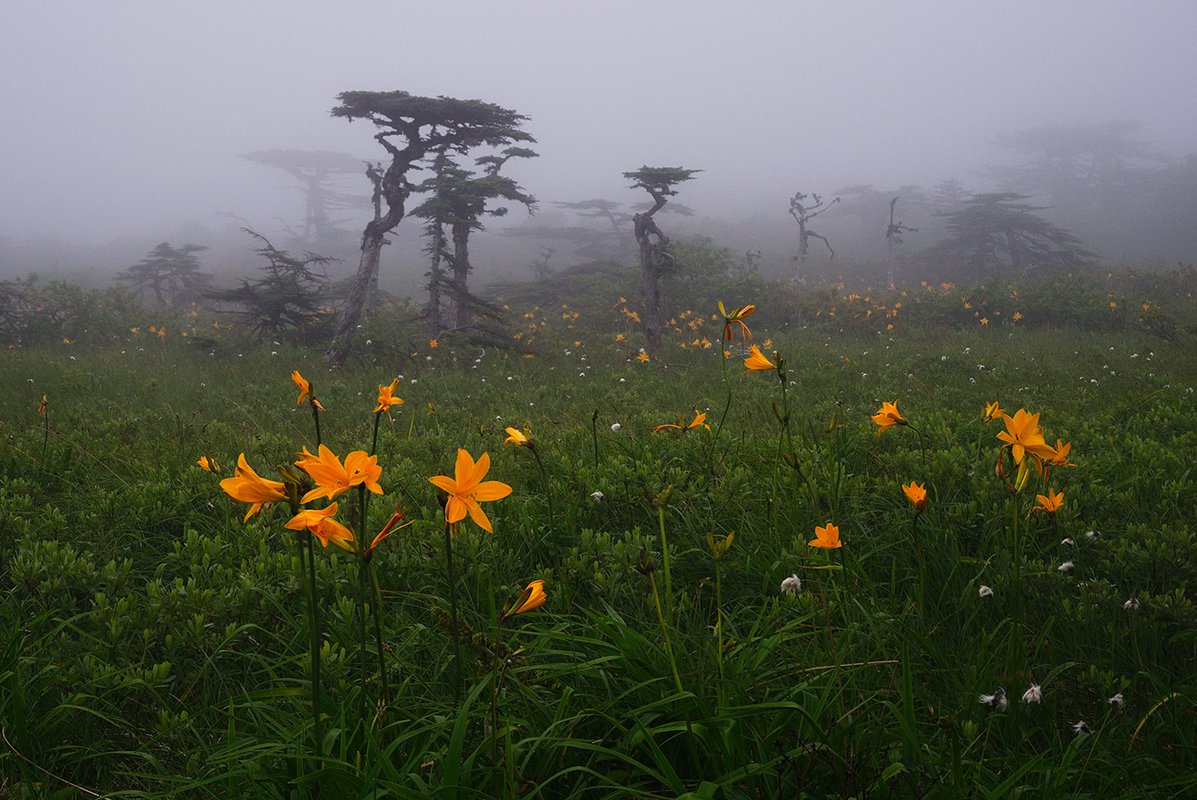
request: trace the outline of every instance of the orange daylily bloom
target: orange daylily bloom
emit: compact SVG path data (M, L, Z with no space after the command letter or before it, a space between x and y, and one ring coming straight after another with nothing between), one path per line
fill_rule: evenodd
M652 433L666 429L674 429L683 432L700 427L705 427L708 431L710 428L709 424L705 422L706 414L695 410L695 418L689 423L684 425L668 423L657 426L652 429Z
M301 374L298 370L294 370L291 375L292 380L301 391L297 399L297 405L302 404L305 398L311 396L311 388L310 384Z
M502 613L502 620L506 620L513 616L537 609L543 605L547 599L544 589L544 581L538 579L530 582L525 588L519 597Z
M732 341L732 326L738 324L746 338L752 338L752 333L743 320L753 314L757 308L752 304L734 309L729 313L725 308L721 299L717 303L720 314L724 321L724 337L727 342Z
M902 416L897 407L897 401L882 403L882 408L870 418L878 427L877 434L880 435L884 430L897 425L908 425L907 420Z
M354 536L346 527L332 517L337 512L338 504L334 502L323 509L306 509L300 512L287 522L284 527L291 530L301 531L306 528L320 541L323 547L327 547L330 541L338 547L344 550L351 551L350 542L354 541Z
M1064 443L1058 438L1056 444L1052 449L1053 455L1045 462L1050 466L1057 467L1075 467L1076 465L1068 461L1068 457L1071 447L1071 443Z
M385 411L390 419L390 410L391 406L405 403L404 399L394 395L398 387L398 380L396 377L388 386L380 385L377 400L378 404L374 409L374 413L380 413Z
M476 462L465 449L458 449L455 467L455 478L441 475L430 477L429 481L448 495L445 507L446 523L453 524L460 522L467 514L482 528L488 532L494 531L479 503L499 500L509 495L513 487L498 481L481 481L490 467L489 455L484 452Z
M252 504L243 519L244 523L261 511L262 507L269 503L286 499L287 495L284 483L262 478L249 466L242 452L238 458L238 465L235 472L235 476L221 481L220 486L228 495L241 502L246 502Z
M219 466L215 460L209 455L205 453L197 461L198 466L209 473L217 473L219 470Z
M646 363L650 361L650 357L647 352L642 351L637 355L637 360L642 363Z
M508 435L503 444L513 444L519 447L524 447L530 449L533 447L533 441L531 437L519 429L512 427L507 427L505 430Z
M1052 458L1055 452L1045 441L1042 430L1038 423L1040 414L1032 414L1020 408L1013 417L1005 413L1001 415L1006 427L1005 431L998 432L995 437L1010 445L1015 464L1021 464L1025 451L1040 459Z
M990 403L986 403L982 416L982 421L987 422L991 421L1001 416L1005 413L1000 407L999 401Z
M777 366L764 355L757 345L751 345L749 349L749 355L744 362L747 371L767 371L776 370Z
M838 549L843 547L839 537L839 528L830 522L824 527L817 526L815 530L816 538L807 543L810 546L825 549Z
M37 413L40 417L40 415L45 415L48 405L48 394L44 394L37 408Z
M921 512L925 507L927 502L925 484L919 484L912 481L909 485L903 484L902 488L905 495L913 505L916 511Z
M355 485L363 485L373 493L382 494L382 489L378 482L382 469L377 462L377 458L359 450L348 453L343 464L327 446L320 444L317 455L311 454L304 446L300 460L294 463L302 469L316 482L317 486L302 497L301 502L306 503L322 496L331 500Z
M1052 515L1063 506L1064 495L1062 492L1056 493L1054 489L1049 488L1047 496L1041 495L1035 495L1039 504L1038 508Z

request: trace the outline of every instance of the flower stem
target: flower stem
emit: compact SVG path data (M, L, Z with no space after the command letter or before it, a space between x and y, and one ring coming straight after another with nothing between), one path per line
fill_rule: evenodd
M547 474L543 461L538 451L535 447L529 447L537 463L548 505L548 515L550 532L552 531L555 519L554 515L552 493Z
M665 516L664 503L658 505L658 512L659 530L665 579L664 591L666 596L665 608L671 625L673 621L672 590L670 558L665 526Z
M458 604L456 580L452 552L452 527L447 521L444 528L444 538L449 597L451 609L451 620L450 624L454 647L454 655L453 690L455 703L460 702L461 682L462 676L460 636L458 616Z
M311 691L312 709L315 734L315 754L318 759L322 756L323 732L320 711L321 670L320 645L322 636L318 601L316 589L315 558L313 542L314 537L309 534L306 538L306 551L308 571L309 639L311 666Z
M596 469L599 467L599 450L597 432L597 426L598 412L597 408L593 410L591 423L592 431L592 438L594 457L594 464Z
M662 610L662 606L654 574L650 572L649 577L659 624L662 634L667 655L676 687L679 692L683 690L676 664L676 660L672 648L669 630Z

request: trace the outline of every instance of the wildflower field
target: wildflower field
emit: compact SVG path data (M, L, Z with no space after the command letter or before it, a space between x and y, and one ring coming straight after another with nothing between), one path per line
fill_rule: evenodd
M326 370L318 350L178 327L145 319L108 338L69 337L0 354L0 727L0 797L366 797L692 797L1190 797L1197 780L1197 473L1197 352L1139 327L1037 324L1025 304L974 320L969 301L951 300L966 324L904 321L891 303L875 316L825 308L800 320L770 317L770 294L729 289L674 312L664 353L641 356L631 305L614 290L588 305L509 306L520 327L511 349L390 335L374 321L349 366Z

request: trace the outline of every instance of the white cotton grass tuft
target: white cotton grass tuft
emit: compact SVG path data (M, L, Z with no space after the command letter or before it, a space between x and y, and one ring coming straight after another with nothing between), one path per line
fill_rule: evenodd
M1032 683L1023 695L1021 701L1025 704L1038 704L1042 702L1042 692L1039 684Z
M794 595L801 591L801 581L795 573L781 581L780 590L783 594Z

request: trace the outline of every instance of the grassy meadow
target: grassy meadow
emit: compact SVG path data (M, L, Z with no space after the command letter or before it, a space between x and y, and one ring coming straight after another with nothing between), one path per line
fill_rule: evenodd
M142 316L0 352L0 727L0 796L18 798L360 798L1188 797L1197 783L1197 405L1197 351L1148 312L1164 301L1140 285L1111 300L1100 287L1086 305L1050 286L972 295L945 286L886 300L814 291L804 306L758 281L731 283L676 302L663 353L643 362L630 286L597 279L574 296L509 292L510 349L449 337L432 343L383 315L367 324L348 367L326 370L317 348L248 337L206 318ZM340 507L335 518L355 535L345 550L285 526L323 473L295 468L301 450L318 453L313 405L290 378L297 369L319 400L319 441L341 462L354 450L377 456L379 495L360 474L304 508ZM1003 448L1004 418L984 419L989 404L1037 415L1050 455ZM241 456L279 495L256 515L222 489ZM448 476L494 527L486 533L471 512L449 530L434 476ZM759 308L726 348L716 300ZM455 471L459 449L490 462L485 477ZM510 485L508 497L469 499L474 479ZM782 369L744 370L750 343ZM871 418L894 401L904 423L882 428ZM376 414L380 389L392 383L403 402ZM366 560L364 550L398 510L402 514ZM927 490L921 511L902 488L913 481ZM531 437L532 448L509 441L509 426ZM812 546L832 532L842 547Z

